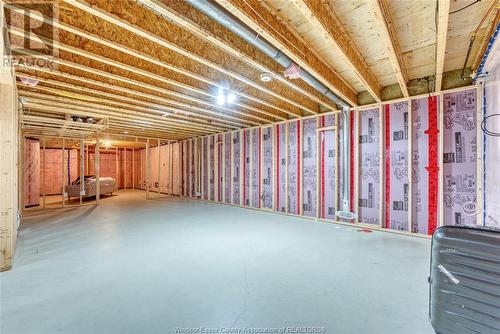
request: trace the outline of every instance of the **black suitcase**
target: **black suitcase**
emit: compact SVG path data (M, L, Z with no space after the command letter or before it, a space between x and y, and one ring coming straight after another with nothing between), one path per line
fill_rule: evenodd
M474 333L493 333L500 334L500 232L491 230L461 227L444 226L437 229L432 237L431 256L429 302L429 314L432 325L436 333L449 334Z

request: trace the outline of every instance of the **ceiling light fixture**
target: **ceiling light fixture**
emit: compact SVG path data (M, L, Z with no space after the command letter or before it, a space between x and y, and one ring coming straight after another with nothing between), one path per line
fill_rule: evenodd
M217 104L222 106L223 105L226 103L226 98L224 94L224 92L222 88L220 88L217 96Z
M230 92L227 96L227 103L230 104L234 103L236 100L236 95L234 93Z
M272 80L272 74L267 72L262 72L260 76L260 80L264 82L268 82Z

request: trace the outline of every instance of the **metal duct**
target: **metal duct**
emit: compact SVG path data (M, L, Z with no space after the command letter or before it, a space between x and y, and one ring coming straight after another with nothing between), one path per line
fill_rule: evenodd
M265 40L259 37L259 34L247 27L232 16L208 0L185 0L189 4L205 14L224 27L233 32L246 41L267 55L286 68L288 68L293 62L289 57ZM340 98L328 88L311 75L310 73L303 71L301 73L301 79L342 108L349 108L349 105Z
M351 126L350 121L350 110L348 106L342 110L343 124L342 131L343 141L342 158L344 162L343 165L343 206L342 210L346 212L350 212L350 176L350 164L351 164L349 151L350 145L350 130Z

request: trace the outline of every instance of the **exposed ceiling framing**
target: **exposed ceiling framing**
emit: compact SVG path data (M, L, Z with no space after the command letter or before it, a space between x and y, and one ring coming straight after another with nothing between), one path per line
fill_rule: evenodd
M119 5L110 0L57 0L57 15L51 15L50 6L28 10L33 2L10 0L5 7L13 53L22 61L16 65L19 95L23 98L20 122L25 134L82 138L94 138L97 133L118 138L147 138L173 141L307 116L338 109L337 104L302 80L285 78L283 66L185 1L147 0L123 0ZM423 78L434 81L435 91L441 90L448 71L459 70L464 66L475 71L500 15L495 0L484 0L464 9L464 1L436 0L382 0L370 1L320 0L199 0L213 2L231 14L294 61L351 106L358 106L359 95L368 94L376 101L383 101L383 91L393 86L400 89L402 98L412 96L411 80ZM232 103L219 103L220 94L236 96ZM72 117L97 119L95 124L73 121ZM465 57L472 34L475 38L467 63ZM25 60L44 61L52 66L34 66ZM34 31L27 31L26 19L34 26L42 26ZM271 81L260 81L263 73L272 77ZM42 47L50 44L53 49Z

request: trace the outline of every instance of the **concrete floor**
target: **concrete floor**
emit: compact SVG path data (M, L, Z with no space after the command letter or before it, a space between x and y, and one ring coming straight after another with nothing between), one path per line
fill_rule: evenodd
M22 225L13 270L1 274L1 333L175 333L177 328L274 328L286 326L317 326L322 333L418 334L433 333L428 321L428 294L427 283L430 241L381 232L365 233L353 228L263 212L176 198L144 200L145 193L140 191L121 191L114 197L103 200L98 208L92 206L55 210L27 218Z

